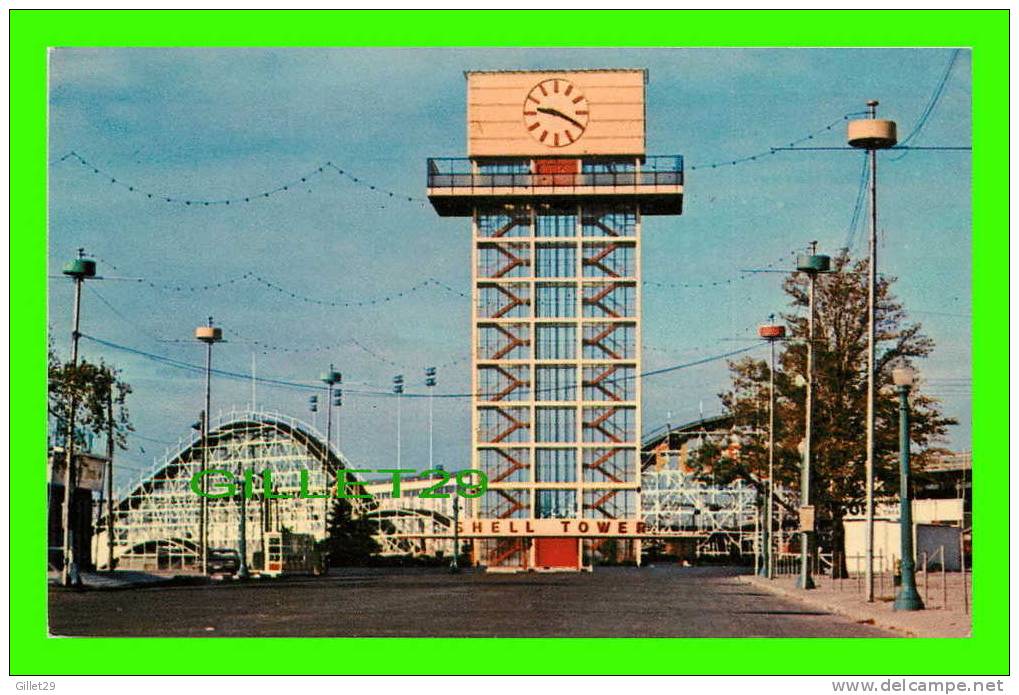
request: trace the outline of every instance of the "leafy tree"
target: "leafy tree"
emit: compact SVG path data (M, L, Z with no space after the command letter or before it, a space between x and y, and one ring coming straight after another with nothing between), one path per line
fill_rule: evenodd
M816 507L821 546L844 552L842 521L849 506L858 505L862 510L865 494L867 361L867 261L852 261L845 251L833 259L833 272L818 276L815 287L814 389L811 500ZM922 332L921 323L909 323L905 309L890 290L895 278L879 277L876 300L875 495L898 494L898 397L891 380L891 369L901 363L910 365L930 355L935 342ZM806 390L801 377L806 377L806 341L808 333L808 277L794 273L783 285L794 311L782 315L791 338L777 345L775 439L775 483L795 491L795 499L775 499L793 513L799 505L800 469L801 459L798 447L804 436ZM733 416L737 427L753 433L743 438L739 456L726 456L722 446L709 442L692 461L703 476L710 472L718 484L745 479L763 494L767 473L768 381L771 361L748 358L730 362L731 388L719 395L724 409ZM948 428L957 421L943 416L939 401L915 387L911 393L911 443L918 453L912 461L921 470L929 456L945 451L936 445L943 443Z
M327 521L328 536L321 544L321 549L328 552L330 566L358 566L368 564L381 549L374 537L377 523L365 518L354 518L352 506L349 499L334 498L332 503ZM363 489L356 485L348 485L347 489L353 493Z
M67 439L67 427L73 404L75 429L74 434L76 448L85 447L90 436L107 436L110 424L108 413L108 399L113 398L113 432L115 444L122 449L126 448L126 433L133 431L125 400L132 391L132 386L120 379L120 371L101 360L97 365L81 358L76 365L61 361L51 346L48 355L48 411L53 423L54 433L59 440Z

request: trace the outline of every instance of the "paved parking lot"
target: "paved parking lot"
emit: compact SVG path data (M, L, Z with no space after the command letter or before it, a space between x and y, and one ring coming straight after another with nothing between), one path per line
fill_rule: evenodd
M334 569L329 576L252 580L243 584L231 581L198 586L179 585L76 591L55 587L49 591L50 627L52 634L79 636L166 636L555 637L889 637L895 634L764 592L737 579L737 568L599 567L594 573L505 575L468 572L455 576L437 569Z

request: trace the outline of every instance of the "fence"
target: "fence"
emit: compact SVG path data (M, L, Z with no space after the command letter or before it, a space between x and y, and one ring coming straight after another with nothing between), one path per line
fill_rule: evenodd
M961 610L966 613L970 612L971 574L963 561L961 572L946 571L945 546L941 545L933 554L923 552L918 559L916 570L917 589L927 609ZM863 596L866 592L865 576L866 557L862 555L849 555L841 557L834 555L828 566L827 579L835 591L855 591ZM899 557L887 556L880 552L874 556L874 599L881 601L893 601L898 589ZM848 571L844 574L831 570L842 564L842 559ZM822 580L815 571L815 582ZM960 555L964 558L963 549L960 546Z

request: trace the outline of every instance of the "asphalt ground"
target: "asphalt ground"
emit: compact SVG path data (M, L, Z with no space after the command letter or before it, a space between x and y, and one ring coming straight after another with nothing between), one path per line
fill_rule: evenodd
M514 575L474 572L453 575L438 569L333 569L328 576L214 582L206 585L173 584L123 589L74 590L51 586L49 596L50 634L65 636L204 637L230 636L289 637L896 637L893 633L756 589L736 577L745 570L736 568L659 566L655 567L600 567L592 573L566 574L535 573Z

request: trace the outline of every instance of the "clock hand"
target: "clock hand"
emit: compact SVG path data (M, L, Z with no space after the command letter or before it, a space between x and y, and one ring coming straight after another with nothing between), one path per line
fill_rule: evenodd
M584 130L584 126L579 122L554 108L542 107L535 109L539 112L559 117L576 126L582 130Z

